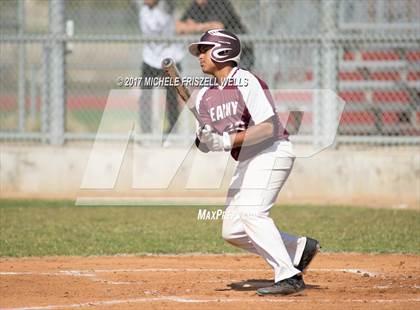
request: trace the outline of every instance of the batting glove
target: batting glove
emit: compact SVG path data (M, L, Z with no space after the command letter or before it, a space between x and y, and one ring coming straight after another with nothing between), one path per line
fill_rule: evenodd
M205 125L200 131L198 136L200 140L200 142L205 143L210 151L214 151L218 152L223 151L228 151L232 149L232 145L229 134L225 132L221 135L214 133L211 131L211 127L207 125Z

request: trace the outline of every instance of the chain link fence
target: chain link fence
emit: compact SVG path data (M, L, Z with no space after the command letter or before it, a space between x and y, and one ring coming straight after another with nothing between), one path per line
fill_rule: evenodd
M154 1L120 0L116 1L82 0L62 1L11 0L0 2L0 140L5 141L35 141L59 145L71 140L94 140L101 122L110 90L118 88L118 79L158 74L153 56L163 49L174 49L184 76L202 75L196 59L186 53L186 44L196 40L205 29L220 26L238 33L244 45L241 66L249 69L265 80L272 90L279 114L285 115L291 110L305 110L296 142L313 143L329 125L331 115L340 117L337 144L367 143L374 144L420 144L420 0L398 0L336 1L332 0L294 1L201 0L157 1L159 12L153 15L149 7ZM123 104L105 110L111 113L112 125L102 130L105 139L119 139L118 129L120 122L135 122L137 140L161 141L160 122L164 132L171 131L173 117L178 115L182 106L165 97L165 89L146 90L134 88L127 90L139 97L135 104ZM310 90L331 89L347 102L342 114L333 106L318 110ZM175 133L181 139L190 138L193 122L186 118L186 125ZM142 110L142 92L152 91L153 104Z

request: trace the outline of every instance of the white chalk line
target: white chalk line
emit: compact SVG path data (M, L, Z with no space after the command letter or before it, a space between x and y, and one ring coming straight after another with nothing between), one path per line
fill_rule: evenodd
M330 269L332 268L311 268L307 271L324 272L340 272L349 273L358 274L362 276L369 275L367 276L373 277L379 275L380 273L368 271L368 270L352 268Z
M299 299L292 297L280 298L268 298L264 297L248 298L221 298L201 299L172 296L162 296L160 297L138 298L122 299L99 301L95 301L62 305L32 306L28 307L8 308L3 308L3 310L39 310L56 309L77 308L93 306L104 306L125 304L134 303L145 303L165 301L170 301L180 303L222 303L220 302L229 303L233 303L237 302L244 303L294 303L301 301L306 302L312 302L314 301L303 299ZM413 299L375 299L371 300L355 299L346 299L340 300L340 302L353 303L397 303L420 302L420 298L415 298ZM316 303L330 303L336 300L326 299L316 299Z
M154 272L269 272L269 269L243 269L207 268L142 268L138 269L107 269L85 270L66 270L55 272L36 272L32 271L14 272L0 272L0 275L6 276L9 275L40 275L71 276L94 277L99 273L131 273ZM320 272L340 272L356 274L362 276L367 275L372 277L380 274L368 270L352 268L311 268L307 271Z
M376 285L372 287L378 289L388 289L403 288L416 289L420 289L420 286L418 285ZM361 289L366 289L363 287L361 287Z
M49 276L65 276L84 277L94 282L104 283L110 285L141 285L145 283L142 281L114 281L102 278L98 274L115 273L131 273L154 272L239 272L267 272L267 269L232 269L210 268L143 268L141 269L108 269L86 270L66 270L55 272L0 272L0 276L17 276L22 275ZM313 271L324 272L347 272L361 275L367 274L372 277L377 274L366 270L352 269L331 269L323 268L321 269L309 269ZM223 280L213 280L215 281L208 280L209 283L223 283Z
M115 273L122 272L126 273L147 272L239 272L267 272L267 269L244 269L208 268L143 268L141 269L107 269L85 270L65 270L57 272L0 272L0 275L45 275L85 277L94 281L102 281L108 284L123 285L127 285L142 284L138 281L131 282L127 281L110 281L97 278L97 273ZM296 299L281 299L277 298L273 299L265 298L248 299L240 298L226 298L204 299L185 298L174 296L160 296L162 297L135 298L120 300L96 301L64 305L53 305L18 308L8 308L3 310L21 310L25 309L34 310L39 310L71 308L76 308L92 306L104 306L135 303L144 303L164 301L169 301L181 303L200 303L223 302L227 303L242 302L270 302L285 303L296 302ZM367 273L371 277L379 274L367 270L352 268L312 268L311 271L320 272L344 272L356 274L362 276ZM356 303L366 302L371 303L395 303L420 302L419 298L415 299L388 299L360 300L356 299L352 300L341 300L345 302ZM321 300L317 299L317 302L324 303L328 303L334 301L327 299Z
M84 271L76 272L69 271L49 272L35 272L31 271L25 272L27 271L23 272L0 272L0 275L6 276L11 275L23 275L50 276L67 276L88 277L93 277L97 276L93 273L89 272L84 273Z

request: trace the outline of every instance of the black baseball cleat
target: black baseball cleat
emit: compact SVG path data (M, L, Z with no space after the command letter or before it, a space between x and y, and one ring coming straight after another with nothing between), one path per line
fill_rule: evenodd
M274 294L283 295L288 295L296 293L305 289L305 284L301 275L296 275L294 276L277 282L272 285L273 286L258 289L257 294L261 296L268 295L276 295Z
M306 271L306 270L309 266L320 249L320 245L319 241L316 240L308 237L306 237L306 242L304 250L302 254L302 256L298 266L296 268L302 272L302 273Z

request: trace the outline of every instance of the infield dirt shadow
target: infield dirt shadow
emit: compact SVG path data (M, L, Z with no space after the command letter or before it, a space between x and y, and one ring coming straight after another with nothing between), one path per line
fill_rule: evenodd
M230 288L224 289L216 289L216 291L227 291L231 290L240 291L252 291L256 290L260 288L271 286L273 284L273 280L263 279L248 279L248 280L237 282L232 282L226 286ZM315 289L319 290L324 289L317 285L306 284L306 289Z

